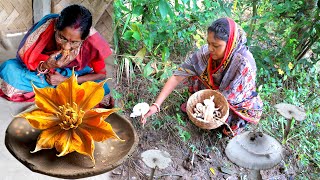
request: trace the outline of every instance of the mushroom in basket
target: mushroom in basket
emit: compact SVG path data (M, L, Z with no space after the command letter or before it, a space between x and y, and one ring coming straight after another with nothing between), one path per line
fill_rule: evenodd
M206 99L202 102L204 103L197 103L193 110L194 110L194 114L193 114L199 121L203 121L207 122L215 120L215 121L219 121L219 120L221 117L221 113L219 110L219 108L215 107L215 104L213 100L214 100L214 96L212 96L208 99Z

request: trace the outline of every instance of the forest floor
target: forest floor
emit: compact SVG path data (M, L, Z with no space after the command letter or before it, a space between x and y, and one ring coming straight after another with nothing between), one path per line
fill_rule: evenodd
M148 86L151 82L142 78L136 77L133 82L123 78L118 83L115 75L119 72L114 72L113 87L117 93L113 94L116 99L116 106L121 107L123 111L119 113L129 119L135 128L139 138L139 142L135 150L124 163L111 172L111 177L115 179L148 179L151 172L151 168L147 167L142 160L141 155L145 150L156 149L168 152L170 154L172 161L169 167L161 170L157 169L155 173L155 179L181 179L185 180L216 179L236 180L241 179L250 179L250 169L242 168L229 161L225 153L225 149L230 139L222 134L221 127L213 130L203 130L194 125L185 114L180 111L180 104L187 100L180 94L184 94L184 89L180 88L167 98L162 107L162 111L150 117L144 127L143 127L138 118L130 118L130 114L134 105L140 102L152 103L156 97L148 91ZM283 160L277 165L270 169L260 171L263 179L274 180L279 180L294 179L299 171L299 166L290 148L284 146ZM258 128L253 125L248 125L247 130ZM185 139L188 135L190 138Z

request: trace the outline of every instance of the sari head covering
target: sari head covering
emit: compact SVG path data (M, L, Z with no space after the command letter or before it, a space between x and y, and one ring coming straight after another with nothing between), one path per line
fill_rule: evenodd
M183 76L188 76L192 83L189 91L197 91L205 88L219 90L226 98L229 104L229 107L232 112L229 114L234 114L239 118L252 123L258 123L262 113L262 102L256 91L256 86L255 82L256 76L256 66L255 61L252 55L245 45L246 41L245 33L239 25L229 18L223 18L218 21L224 20L229 27L229 34L223 59L220 64L216 65L215 64L211 56L207 45L202 46L199 50L189 56L174 73L174 75Z

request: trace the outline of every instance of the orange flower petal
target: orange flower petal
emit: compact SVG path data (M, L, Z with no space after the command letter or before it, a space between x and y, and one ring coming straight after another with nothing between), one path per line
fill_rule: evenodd
M51 113L47 113L41 110L37 109L30 112L21 114L18 116L16 117L22 117L28 120L30 124L33 128L39 129L41 130L50 128L60 123L61 121L58 117Z
M47 112L56 113L54 112L58 111L58 106L61 105L59 101L59 99L55 89L53 88L37 88L37 87L33 85L33 89L35 93L35 104L41 109Z
M76 75L75 77L74 72L72 72L72 76L70 77L65 81L61 83L56 87L57 93L58 96L62 104L60 105L66 105L64 104L68 103L71 105L72 105L74 101L77 105L81 101L85 93L85 90L80 87L82 86L78 85Z
M96 109L92 109L86 112L82 120L82 123L88 124L90 126L97 126L99 125L101 121L103 121L111 114L119 110L119 108L108 109L100 108L94 108Z
M103 86L105 82L105 81L98 83L90 81L88 81L81 84L81 89L85 89L85 94L82 100L79 104L79 108L80 108L84 111L86 111L94 107L95 106L103 99L104 95L104 90Z
M79 141L78 145L75 150L76 151L81 154L89 156L95 165L94 154L93 156L94 148L95 148L93 139L90 133L84 129L80 128L77 128L75 132L76 132L76 137L78 138L74 138Z
M79 128L78 128L74 130L70 130L66 131L60 135L59 140L58 138L55 144L55 148L61 153L56 156L63 156L74 151L76 151L79 153L89 156L93 162L94 163L95 163L93 154L94 148L94 142L89 132L83 129Z
M72 145L73 138L73 134L74 134L73 130L65 130L64 132L60 134L60 137L56 140L55 147L58 152L60 152L61 153L56 156L63 156L74 151L75 149L73 143Z
M53 148L55 143L60 136L60 133L65 131L61 129L60 126L54 126L54 127L47 129L41 132L41 133L38 138L37 143L35 150L30 153L33 153L39 151L43 149L49 149Z
M91 126L87 124L84 124L84 123L78 126L80 127L77 128L82 128L86 130L90 133L93 138L94 141L99 141L97 142L103 141L109 138L112 138L121 140L116 134L113 130L111 125L108 123L104 121L101 121L99 125L95 126Z

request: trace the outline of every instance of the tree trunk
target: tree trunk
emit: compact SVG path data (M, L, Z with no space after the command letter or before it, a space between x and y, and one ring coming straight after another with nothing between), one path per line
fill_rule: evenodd
M295 23L296 24L294 28L292 30L293 34L290 36L289 40L292 39L296 39L300 42L296 48L296 50L297 54L295 54L295 58L297 61L301 59L307 52L315 42L319 39L319 35L312 35L311 33L319 20L318 18L319 10L317 10L317 0L307 0L304 4L304 6L298 14L301 13L300 14ZM307 21L311 22L313 22L306 26L300 25Z

